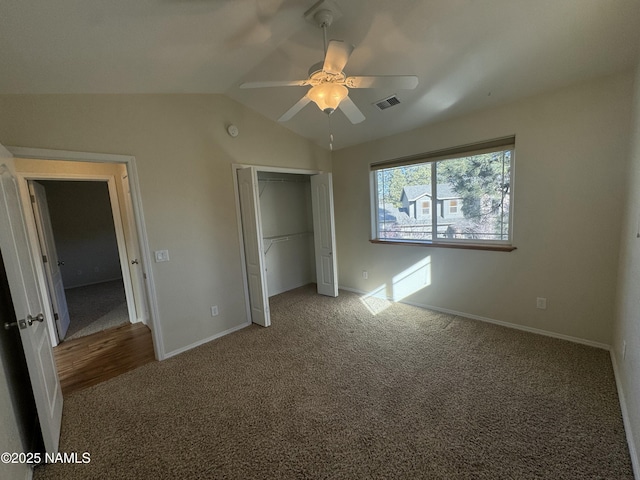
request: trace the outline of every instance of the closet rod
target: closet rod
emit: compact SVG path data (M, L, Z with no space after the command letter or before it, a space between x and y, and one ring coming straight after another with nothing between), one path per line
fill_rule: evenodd
M300 232L289 234L276 235L268 237L265 237L262 239L271 241L273 240L277 240L283 238L293 238L301 236L312 235L314 231L307 231L303 232Z
M270 242L264 252L265 256L273 245L273 244L288 241L291 239L299 237L308 236L313 234L313 232L303 232L299 233L285 235L281 235L269 237L264 237L263 240L265 242Z

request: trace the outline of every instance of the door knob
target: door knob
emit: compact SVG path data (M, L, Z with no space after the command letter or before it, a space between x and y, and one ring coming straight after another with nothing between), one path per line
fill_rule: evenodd
M27 322L29 326L33 325L34 322L43 322L44 320L44 315L41 313L39 313L36 317L30 316L32 315L27 315Z
M10 322L5 322L3 327L7 330L11 329L13 327L20 327L18 328L23 329L27 328L27 322L24 318L22 320Z
M139 263L138 259L135 259L131 261L132 266L133 265L135 265L139 264Z
M63 261L58 261L57 264L59 266L64 266L65 264L65 262Z

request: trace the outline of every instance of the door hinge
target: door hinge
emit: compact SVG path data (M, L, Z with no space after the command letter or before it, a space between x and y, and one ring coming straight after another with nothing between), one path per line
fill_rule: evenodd
M54 312L54 318L56 321L59 320L59 316L58 314Z
M32 203L35 203L36 200L34 195L30 195L30 199Z
M47 263L48 261L47 257L45 256L47 255L43 255L43 257L42 255L43 263Z

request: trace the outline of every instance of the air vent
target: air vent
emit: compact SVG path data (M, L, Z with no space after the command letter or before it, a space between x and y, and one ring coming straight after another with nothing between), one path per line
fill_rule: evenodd
M381 111L392 107L401 103L400 101L395 94L394 95L378 101L373 104Z

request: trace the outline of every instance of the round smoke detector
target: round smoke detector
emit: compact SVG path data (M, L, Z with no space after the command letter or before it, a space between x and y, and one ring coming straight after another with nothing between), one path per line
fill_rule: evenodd
M234 138L238 136L239 135L239 131L238 127L232 124L231 124L227 127L227 131L230 136Z

